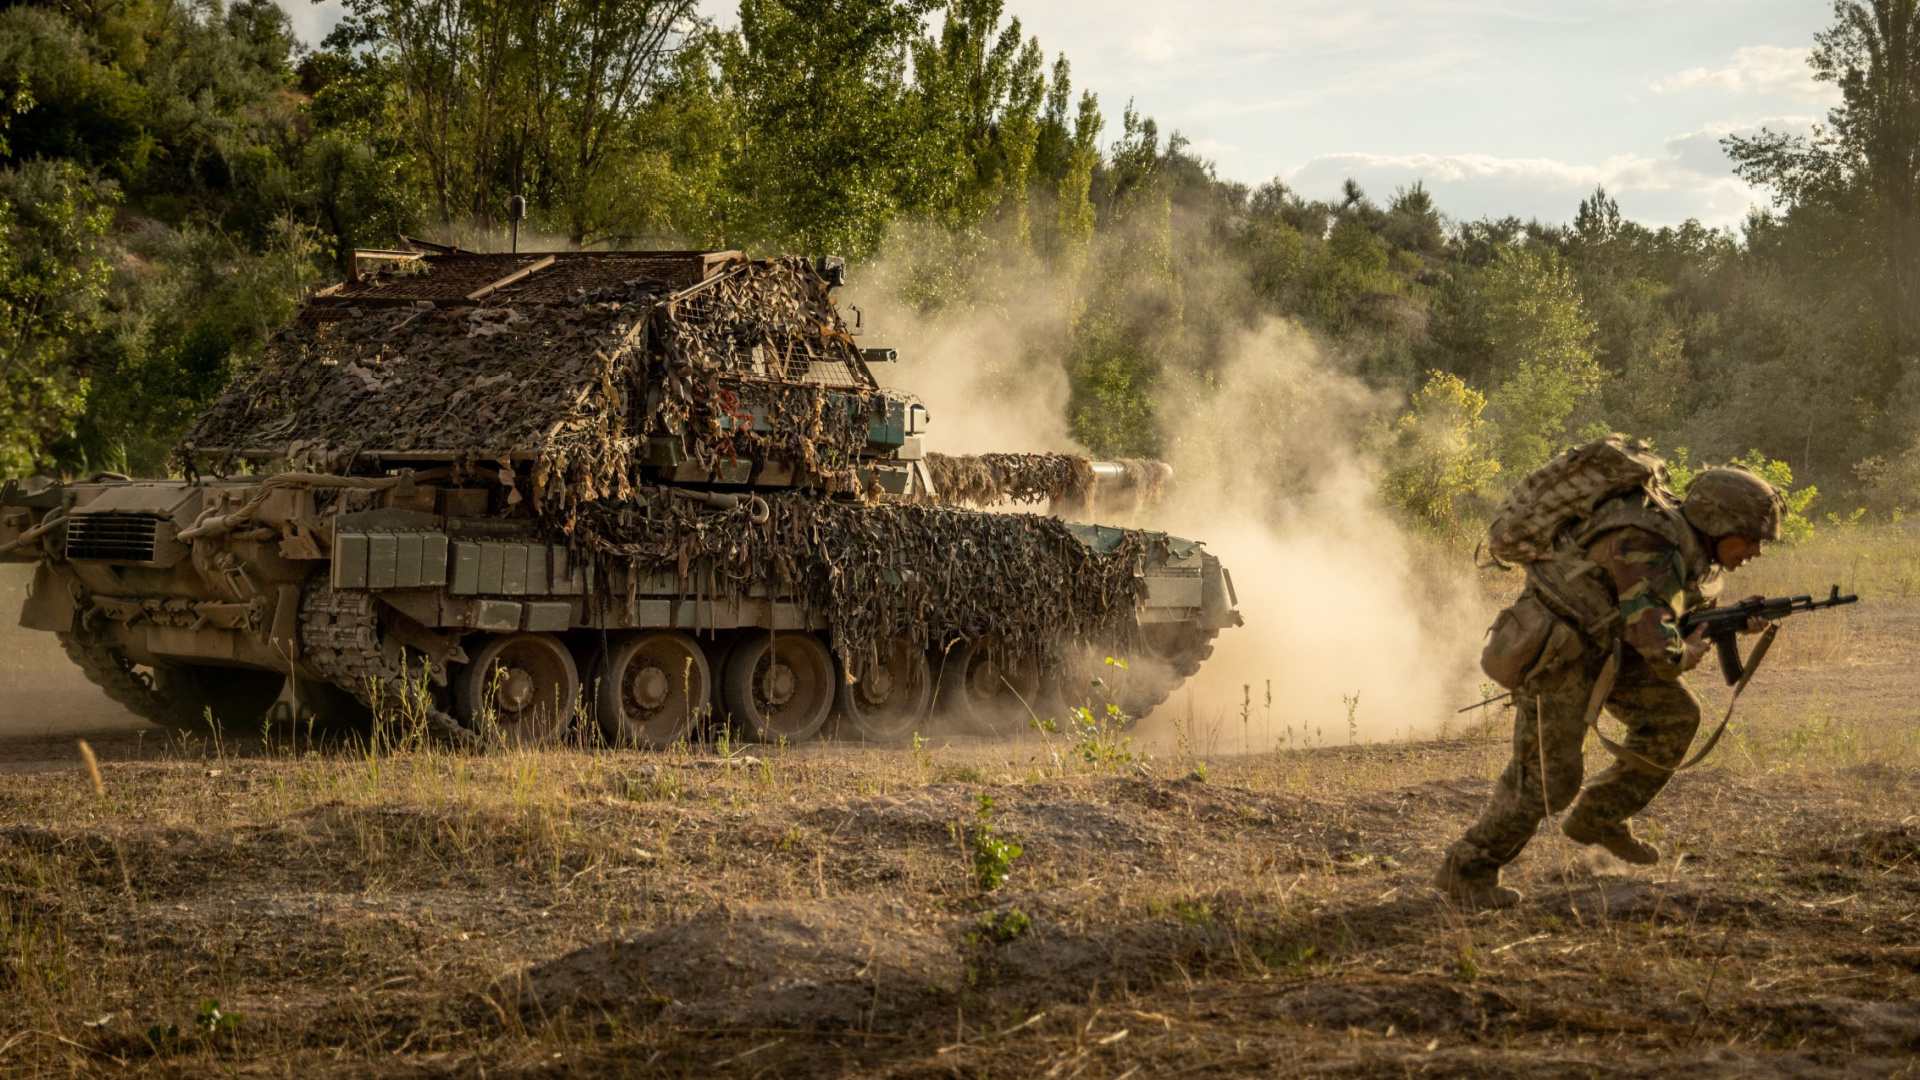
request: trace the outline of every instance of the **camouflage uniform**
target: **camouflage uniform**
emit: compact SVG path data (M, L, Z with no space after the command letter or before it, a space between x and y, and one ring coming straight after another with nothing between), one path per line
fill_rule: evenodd
M1629 728L1621 745L1651 762L1671 766L1680 763L1701 721L1701 705L1682 678L1688 658L1677 620L1689 609L1706 605L1719 589L1718 572L1699 537L1674 508L1659 506L1637 492L1602 505L1561 555L1529 567L1528 591L1579 633L1579 655L1536 671L1516 693L1513 754L1482 817L1448 850L1448 871L1466 879L1489 882L1522 850L1545 815L1573 807L1568 825L1620 829L1662 789L1672 773L1618 760L1581 793L1589 701L1606 660L1619 648L1621 662L1605 708Z

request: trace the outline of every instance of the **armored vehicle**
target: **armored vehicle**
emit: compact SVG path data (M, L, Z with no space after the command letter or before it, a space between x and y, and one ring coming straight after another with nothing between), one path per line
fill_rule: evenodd
M1040 502L1091 520L1112 504L1151 499L1167 471L1153 462L1096 463L1066 454L945 457L924 452L927 409L874 378L891 351L861 347L831 293L845 278L838 259L750 259L737 252L476 253L414 242L396 251L357 251L349 280L316 294L174 450L178 479L9 482L0 494L0 557L37 563L21 623L56 634L74 661L116 701L165 726L259 729L265 717L300 720L408 710L444 734L541 744L579 724L619 743L661 747L717 720L760 740L809 739L838 715L840 733L888 743L943 722L976 728L1010 712L1020 720L1094 684L1087 665L1127 657L1124 677L1099 680L1127 713L1142 714L1197 668L1217 631L1240 622L1227 573L1200 545L1160 533L981 507Z

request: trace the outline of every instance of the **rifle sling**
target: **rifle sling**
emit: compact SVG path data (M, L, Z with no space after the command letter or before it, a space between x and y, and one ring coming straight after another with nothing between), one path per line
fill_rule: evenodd
M1624 642L1616 640L1614 648L1608 657L1591 691L1584 718L1585 723L1605 749L1620 761L1661 773L1672 771L1669 767L1659 765L1608 737L1599 727L1599 717L1616 681L1621 664Z
M1729 726L1737 701L1765 657L1780 628L1776 622L1765 630L1745 663L1743 674L1734 687L1723 719L1701 749L1678 766L1660 765L1607 737L1598 727L1600 713L1617 677L1624 642L1618 642L1603 668L1590 696L1585 721L1603 747L1618 760L1657 773L1669 774L1695 767L1713 751Z
M1774 623L1765 630L1745 663L1743 674L1734 687L1723 719L1702 749L1678 767L1677 771L1695 766L1713 750L1729 725L1737 701L1767 653L1779 630L1779 623Z

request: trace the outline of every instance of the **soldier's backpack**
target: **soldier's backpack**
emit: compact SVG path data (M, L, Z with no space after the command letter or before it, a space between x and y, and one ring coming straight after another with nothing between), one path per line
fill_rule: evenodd
M1554 553L1557 537L1570 526L1590 516L1601 503L1637 489L1645 489L1657 504L1672 506L1679 502L1669 487L1665 463L1645 443L1615 434L1563 452L1519 481L1498 506L1489 527L1485 550L1501 565L1524 564L1546 559Z

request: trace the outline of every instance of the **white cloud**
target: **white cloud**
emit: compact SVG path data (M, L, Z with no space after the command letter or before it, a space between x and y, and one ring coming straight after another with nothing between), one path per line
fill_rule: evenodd
M1192 52L1192 46L1185 36L1164 25L1155 25L1144 32L1133 36L1125 44L1124 53L1129 59L1150 64L1168 64Z
M1804 131L1811 122L1809 117L1773 117L1756 123L1714 124L1666 139L1664 153L1654 156L1627 153L1613 155L1596 162L1572 162L1549 157L1507 157L1483 154L1327 154L1314 157L1284 176L1289 185L1309 198L1330 196L1345 178L1357 179L1376 199L1417 181L1425 184L1443 210L1457 219L1513 215L1551 221L1569 221L1580 201L1601 185L1618 200L1627 216L1653 225L1676 224L1693 217L1711 226L1736 226L1753 206L1767 202L1767 196L1735 177L1719 142L1729 134L1751 134L1763 127L1786 132Z
M1774 93L1819 98L1834 97L1838 92L1831 84L1817 82L1807 64L1808 49L1761 45L1740 48L1719 68L1693 67L1654 82L1650 86L1658 94L1710 89L1732 93Z
M297 40L315 48L344 16L343 4L339 0L278 0L279 5L288 17Z

